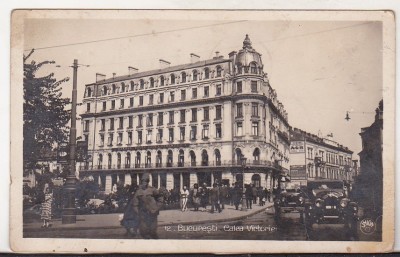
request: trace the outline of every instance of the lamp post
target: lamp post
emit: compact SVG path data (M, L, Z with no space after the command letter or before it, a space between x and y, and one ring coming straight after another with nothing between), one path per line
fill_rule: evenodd
M244 174L244 170L245 172L247 158L243 157L245 156L243 154L241 157L242 174L242 191L243 189L242 196L242 202L241 211L246 211L245 207L244 209L245 203L245 191Z

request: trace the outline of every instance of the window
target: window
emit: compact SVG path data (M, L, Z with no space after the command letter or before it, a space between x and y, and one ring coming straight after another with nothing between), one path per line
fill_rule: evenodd
M122 133L118 133L117 142L118 145L121 145L122 143L123 137L123 133L121 132Z
M125 168L130 168L131 160L131 156L130 152L127 152L125 160Z
M209 137L209 125L203 125L202 138L204 139L208 139Z
M221 138L222 137L222 133L221 124L217 124L215 125L216 131L216 138Z
M150 78L150 88L153 88L154 86L154 78Z
M259 163L260 157L260 152L259 148L256 148L253 153L253 159L255 163Z
M258 134L258 122L252 122L252 135L254 136L258 136L259 132Z
M125 92L125 87L126 89L125 84L123 81L121 84L121 92Z
M100 146L104 146L104 134L100 134Z
M138 132L138 144L141 144L142 142L142 131L138 131L137 134Z
M178 160L178 167L183 167L184 165L184 152L181 148L179 151Z
M204 117L203 116L204 119L202 120L207 121L209 120L209 107L204 107L204 113L203 111Z
M86 108L87 106L86 110L87 108L86 112L90 112L90 103L87 103L87 104Z
M209 86L205 86L204 89L204 97L209 97Z
M210 73L209 68L205 68L204 73L204 79L209 79L210 77Z
M132 128L133 126L133 116L129 116L128 119L128 128Z
M173 159L173 152L170 150L169 149L167 156L167 167L172 167Z
M89 120L85 120L84 127L84 131L87 132L89 131Z
M237 87L237 91L236 89L237 93L242 93L242 83L240 80L239 83L238 81L236 85Z
M130 81L130 90L133 91L134 89L134 82L132 81Z
M124 99L121 99L120 102L120 109L124 108Z
M139 106L143 106L143 96L139 96Z
M217 84L216 87L216 96L220 96L222 93L222 88L221 84Z
M169 124L173 124L174 122L174 111L169 111Z
M108 91L107 93L108 90L106 86L104 86L102 92L103 97L105 95L107 95Z
M170 79L170 84L175 84L175 75L173 74L171 74Z
M134 99L132 96L130 99L130 103L129 107L133 107L134 105Z
M146 143L151 143L152 135L152 130L148 130L147 132L146 139Z
M173 92L170 92L169 102L174 102L175 98L175 92L171 91Z
M91 88L87 88L87 97L91 97L92 95L92 89Z
M251 81L251 92L253 93L257 93L258 92L257 87L257 81Z
M142 78L139 83L140 87L140 89L144 89L144 81Z
M222 68L219 66L218 65L216 71L217 71L216 75L217 73L216 77L221 77L222 73Z
M149 96L149 105L153 105L154 100L154 96L155 95L151 94Z
M320 149L319 154L319 155L321 159L321 161L324 161L324 151L321 151Z
M169 142L173 142L174 138L174 129L173 128L169 128Z
M186 111L184 110L180 110L180 123L185 123L185 113Z
M132 132L128 132L128 143L127 144L131 145L132 143Z
M142 127L143 125L143 115L138 115L138 126L136 127Z
M108 139L108 146L112 146L113 140L113 135L114 137L113 133L110 133Z
M151 166L151 153L152 152L148 151L147 152L145 163L145 167L147 168L150 168Z
M186 74L184 71L181 75L181 82L184 83L186 82Z
M119 117L119 129L123 129L123 117Z
M159 103L163 103L164 101L164 93L160 93L159 98Z
M194 70L193 73L193 77L192 81L197 81L198 79L198 74L197 70Z
M192 99L197 99L197 88L192 88Z
M111 118L110 121L110 129L109 127L110 130L114 130L114 118Z
M111 103L111 110L114 110L115 108L115 100L112 100Z
M216 119L218 120L222 119L222 107L221 105L217 105L216 108Z
M197 121L197 108L192 108L192 120L190 121L195 122Z
M148 127L153 126L153 114L151 113L149 114L148 115L147 120L147 124L146 124Z
M185 127L180 127L180 140L183 141L185 140Z
M260 116L258 114L258 104L256 103L252 103L252 116L256 117Z
M105 100L102 104L102 111L105 111L106 109L106 102Z
M243 117L243 105L242 103L238 103L237 106L237 117Z
M105 129L105 121L106 123L105 119L101 119L101 126L100 131L104 131Z
M197 126L191 126L190 135L190 139L192 140L196 140L197 134Z
M112 94L115 94L116 92L116 87L114 83L112 86Z
M164 86L165 82L164 76L161 76L160 79L160 86Z
M186 90L181 90L181 101L187 100L186 99Z
M242 74L242 66L241 65L237 65L237 72L238 74Z
M159 112L158 115L158 121L157 125L159 126L163 125L163 112Z
M156 136L156 141L157 143L161 143L163 138L163 129L158 129L158 132Z
M243 134L243 123L241 122L237 122L236 131L236 136L242 136Z
M313 159L313 149L310 147L308 147L307 150L307 154L309 159Z
M257 68L256 63L251 63L250 66L250 70L251 74L257 74Z

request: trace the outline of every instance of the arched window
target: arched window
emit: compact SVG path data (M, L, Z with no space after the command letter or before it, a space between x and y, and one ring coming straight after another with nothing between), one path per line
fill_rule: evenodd
M130 90L133 91L134 89L134 82L132 81L130 81Z
M108 92L106 91L108 91L107 86L104 86L102 91L103 95L107 95Z
M253 153L253 163L255 164L259 164L260 160L260 152L259 148L256 148Z
M190 151L189 155L190 153L191 165L192 166L196 166L196 156L194 152L195 151Z
M120 169L121 167L121 153L117 153L117 168Z
M254 174L251 179L252 180L252 184L256 187L258 187L256 188L260 187L260 184L261 178L259 174Z
M141 160L141 153L139 152L136 153L135 166L136 168L140 168Z
M186 81L186 76L187 76L185 72L182 72L181 77L181 83L185 83Z
M122 93L125 92L125 84L123 81L121 84L121 91Z
M198 79L198 74L197 70L194 70L193 73L193 77L192 81L197 81Z
M221 164L221 155L219 150L217 148L215 151L215 156L216 166L220 166Z
M178 165L179 167L183 167L184 165L184 152L181 148L179 151L178 161Z
M116 92L116 88L115 84L112 84L112 94L115 94Z
M241 149L237 148L235 152L236 152L236 163L237 165L241 165L241 161L242 155Z
M209 79L210 75L210 71L209 68L205 68L204 71L204 79Z
M256 63L252 62L250 65L250 73L253 74L257 74L257 67Z
M156 167L161 167L162 165L162 155L161 151L157 151L156 162Z
M170 79L170 84L175 84L175 75L173 74L171 74Z
M237 66L237 72L238 74L242 74L242 67L239 63Z
M172 150L170 150L168 151L167 160L167 167L172 167L173 161L173 154Z
M146 168L150 168L151 166L151 152L149 151L147 151L146 159L146 163L144 164L146 164Z
M219 66L217 66L216 71L216 77L221 77L222 75L222 68Z
M98 161L98 169L102 169L103 157L103 155L101 154L99 154Z
M142 78L139 83L140 83L140 89L144 89L144 81Z
M111 169L112 167L112 155L110 152L108 155L108 169Z
M127 152L125 160L125 168L130 168L131 160L131 156L130 152Z
M87 90L87 97L91 97L92 95L92 90L93 89L89 88Z
M202 161L201 165L204 166L208 166L208 154L206 150L203 150L202 153Z
M151 77L150 80L150 88L153 88L154 86L154 78Z
M160 86L164 86L165 82L165 80L164 76L161 76L160 79Z

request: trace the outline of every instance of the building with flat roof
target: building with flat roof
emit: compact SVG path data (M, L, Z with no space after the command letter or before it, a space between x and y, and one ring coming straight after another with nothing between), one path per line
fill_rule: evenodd
M91 176L98 182L102 190L109 192L116 183L131 184L139 184L142 172L150 172L152 185L156 187L181 188L185 185L192 187L194 183L211 185L217 180L222 183L231 184L235 182L253 183L257 186L274 187L281 175L289 170L289 131L288 116L282 103L278 101L276 91L271 87L260 55L253 47L247 34L242 49L230 53L227 59L217 53L214 58L202 61L198 55L191 53L191 63L173 66L168 61L160 60L160 68L140 73L137 68L129 67L129 75L107 78L97 73L96 82L86 85L83 103L87 110L82 115L82 138L88 142L88 150L89 160L80 167L80 177Z

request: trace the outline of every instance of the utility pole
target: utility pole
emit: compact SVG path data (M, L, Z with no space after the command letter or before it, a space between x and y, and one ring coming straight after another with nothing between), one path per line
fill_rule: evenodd
M62 224L69 224L76 223L75 197L76 187L76 174L75 176L76 168L76 120L77 98L77 79L78 61L79 60L75 59L72 67L73 69L73 83L72 98L71 117L70 140L70 149L69 172L63 189L63 193L65 197L65 201L64 206L62 213Z

